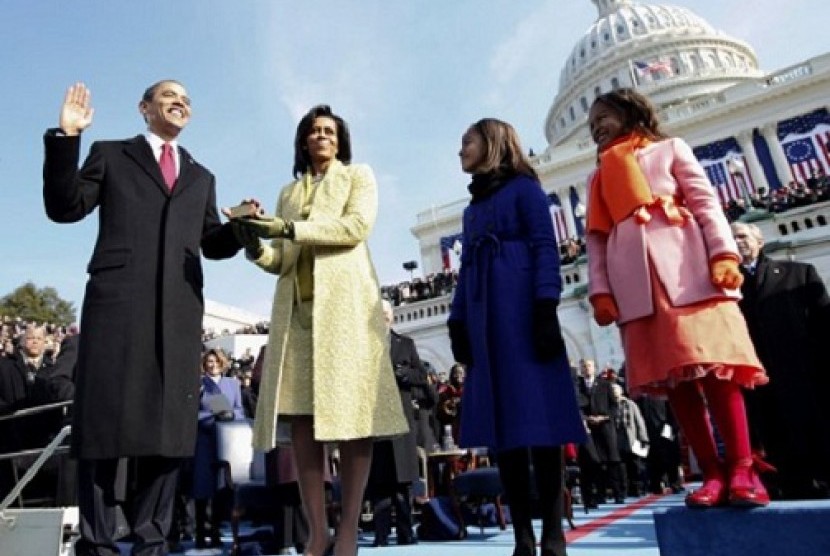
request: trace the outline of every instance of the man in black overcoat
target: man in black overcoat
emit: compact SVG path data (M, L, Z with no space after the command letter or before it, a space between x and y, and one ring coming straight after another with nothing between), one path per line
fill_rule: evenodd
M613 423L612 416L617 406L609 381L601 376L597 376L595 362L590 359L584 359L580 362L581 374L577 383L578 401L583 418L589 430L590 440L580 447L579 458L580 462L582 490L586 507L592 507L599 503L604 503L609 485L616 503L622 503L624 499L621 462L616 431Z
M397 539L399 545L411 544L415 542L412 525L412 502L411 483L418 479L418 458L415 427L415 408L413 404L413 391L420 391L427 383L427 375L418 355L414 341L391 330L393 311L388 301L384 300L383 304L386 321L389 330L390 354L403 408L409 425L409 433L394 438L375 441L373 445L373 456L367 488L372 501L375 530L374 546L386 546L391 529L392 506L395 507Z
M215 177L176 142L191 116L190 99L182 83L167 79L148 87L137 106L147 125L147 132L130 139L94 142L83 165L78 169L82 133L93 121L89 89L80 82L68 88L60 113L59 127L45 134L44 195L46 214L57 223L77 222L98 208L99 233L87 269L89 277L82 307L82 333L79 344L72 442L72 454L79 459L79 496L81 538L76 545L77 555L119 555L113 536L115 528L115 488L121 458L129 458L130 484L128 519L135 540L133 555L166 554L165 535L169 527L179 459L193 456L196 433L199 385L200 336L203 307L201 253L212 259L230 258L241 248L228 224L222 225L216 208Z
M17 350L9 357L0 358L0 415L8 415L18 411L73 399L73 386L71 380L57 371L58 366L44 355L45 333L43 327L29 325L21 336ZM61 407L30 415L0 421L0 453L5 453L44 448L61 429L65 408ZM14 463L10 460L0 462L0 499L4 498L14 485L13 465L17 466L18 476L35 461L36 456L26 456L17 459ZM54 484L59 466L53 457L35 478L35 482L23 492L29 494L44 495L48 492L55 492Z
M771 497L789 499L827 497L830 476L830 405L827 401L830 390L830 366L827 349L830 326L830 297L814 266L800 262L771 260L763 252L764 241L760 229L753 224L733 223L732 230L742 257L742 271L745 278L741 289L743 297L739 305L745 317L753 343L770 379L769 384L745 393L753 448L762 452L768 462L777 468L777 473L764 475Z

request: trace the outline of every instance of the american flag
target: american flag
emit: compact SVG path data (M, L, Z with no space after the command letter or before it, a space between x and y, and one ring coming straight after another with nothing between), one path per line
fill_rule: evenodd
M830 125L822 124L816 128L808 135L782 144L787 159L794 177L799 181L803 182L812 176L814 171L822 170L826 173L830 173Z
M694 148L693 152L703 167L709 180L714 187L722 203L743 198L741 187L742 177L745 182L750 193L754 192L756 188L745 158L737 141L733 136ZM744 170L735 177L729 173L727 163L731 159L736 159L743 164Z
M555 193L551 193L547 196L548 198L549 208L554 227L554 231L557 241L561 243L563 241L569 238L570 236L559 196Z
M730 154L718 160L706 160L701 162L707 176L714 187L722 204L734 200L743 199L743 193L741 187L741 180L743 179L750 193L755 193L755 186L751 176L746 167L746 161L743 155ZM744 164L744 170L736 176L729 173L728 168L726 164L728 159L736 158Z
M451 258L450 254L456 243L461 241L462 235L461 233L448 236L444 236L440 238L440 247L442 259L442 269L448 269L452 268Z
M642 77L658 73L672 75L673 71L671 65L665 61L659 59L651 62L649 62L634 60L633 64L639 76Z
M814 170L823 169L826 173L830 173L830 114L826 108L821 108L805 114L779 122L777 128L777 134L788 161L794 178L804 181L811 176Z

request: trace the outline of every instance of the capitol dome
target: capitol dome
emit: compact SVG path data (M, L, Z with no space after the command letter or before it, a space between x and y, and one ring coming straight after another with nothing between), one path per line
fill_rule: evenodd
M597 95L619 87L634 87L646 94L660 107L693 100L702 96L710 95L739 82L761 76L755 53L750 46L719 31L688 9L674 6L637 3L631 0L591 0L598 10L598 17L574 47L561 72L558 93L548 113L545 125L546 138L552 147L574 140L580 141L588 138L586 120L590 104Z

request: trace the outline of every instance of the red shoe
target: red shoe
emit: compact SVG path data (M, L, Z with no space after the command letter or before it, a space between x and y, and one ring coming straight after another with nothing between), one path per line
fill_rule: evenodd
M727 501L727 497L728 493L724 479L721 474L704 480L703 485L686 496L685 501L686 506L690 508L708 508L725 505Z
M757 473L751 460L737 462L733 467L730 479L729 492L729 503L731 506L748 508L767 506L770 502L770 498Z

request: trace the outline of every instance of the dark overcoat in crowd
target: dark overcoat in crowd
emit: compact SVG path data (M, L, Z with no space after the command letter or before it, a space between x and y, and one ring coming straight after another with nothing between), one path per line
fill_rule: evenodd
M57 372L55 364L43 357L38 369L29 369L22 355L18 351L10 358L0 358L0 415L6 415L17 411L42 405L71 400L73 393L72 383ZM29 449L43 448L60 429L62 422L63 409L55 409L46 412L0 422L0 453Z
M98 208L98 236L87 269L89 276L81 312L82 333L79 346L72 442L73 455L87 459L139 456L190 457L193 453L196 433L203 306L203 277L200 254L212 259L232 257L240 248L229 225L222 226L216 206L214 176L179 146L180 173L173 192L169 192L148 142L142 135L128 140L96 142L79 171L80 137L59 137L52 131L45 135L44 198L47 215L57 223L77 222Z
M746 319L749 331L758 355L770 379L769 384L746 393L751 432L755 446L764 448L770 463L779 468L780 476L830 479L830 405L827 400L830 389L830 357L827 350L830 327L830 297L814 266L797 262L772 260L762 254L758 260L755 274L749 274L744 270L745 280L741 289L743 297L739 305Z
M621 462L616 431L612 418L617 405L614 399L610 381L600 377L595 377L592 387L588 388L584 377L579 377L578 384L581 413L586 417L591 415L608 417L610 418L597 424L588 424L590 431L591 442L586 445L595 452L589 454L599 462Z
M419 478L415 409L413 404L414 396L419 394L427 382L426 371L421 362L414 341L410 338L390 330L390 354L402 405L409 429L407 433L389 439L379 440L374 443L373 456L369 479L369 488L397 483L409 483Z
M554 361L544 362L537 358L533 343L533 310L535 301L541 299L559 299L561 292L559 256L547 199L538 181L527 176L522 175L512 178L490 195L470 204L463 213L462 251L458 283L449 318L466 324L473 362L468 368L464 387L459 444L464 447L488 447L499 451L528 446L555 446L585 441L585 432L576 403L567 356L564 350Z

